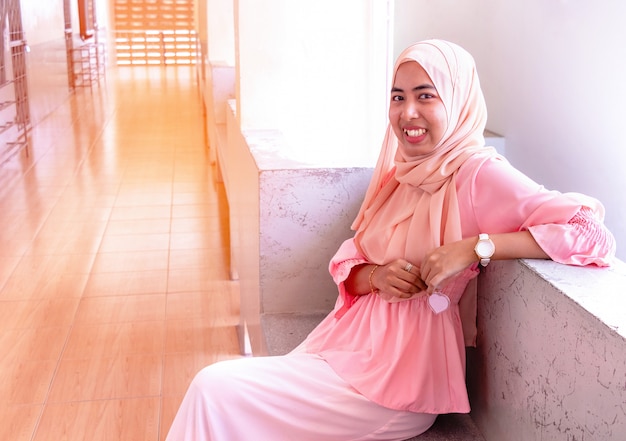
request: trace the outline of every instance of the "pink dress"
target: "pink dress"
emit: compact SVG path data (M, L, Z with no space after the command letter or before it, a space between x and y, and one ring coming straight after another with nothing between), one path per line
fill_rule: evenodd
M444 289L453 304L445 311L437 315L428 307L425 296L405 301L390 302L377 295L354 296L347 292L343 284L353 266L367 262L366 258L358 253L351 238L344 243L331 261L330 271L339 288L339 296L335 308L307 338L303 344L306 351L320 354L338 375L369 399L387 408L424 413L465 413L470 411L465 382L465 348L458 302L468 282L477 275L476 266L468 268ZM594 199L578 194L564 194L546 190L519 172L504 160L496 157L485 161L470 159L459 170L456 178L463 237L476 236L481 232L496 233L529 230L544 251L555 261L568 264L607 266L615 251L614 239L602 224L604 214L602 206Z
M427 430L439 413L470 411L465 381L465 351L462 327L457 304L466 284L478 274L475 267L468 268L444 289L454 304L438 316L430 310L424 297L404 301L390 302L377 295L352 296L342 285L353 266L365 261L349 239L340 248L330 265L330 271L339 288L339 296L335 308L298 348L285 356L245 358L215 363L199 372L191 384L168 433L167 441L224 441L254 439L278 441L345 441L404 440ZM603 211L599 202L581 195L565 195L545 190L501 160L493 159L483 164L470 160L458 171L457 182L464 236L474 236L482 232L493 233L529 229L543 249L556 261L579 265L607 265L614 253L614 240L602 224Z

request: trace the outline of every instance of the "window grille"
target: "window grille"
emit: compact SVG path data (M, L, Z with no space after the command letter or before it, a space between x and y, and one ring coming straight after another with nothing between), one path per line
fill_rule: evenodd
M196 58L196 36L194 28L194 0L114 0L114 8L115 52L118 65L148 65L195 64Z

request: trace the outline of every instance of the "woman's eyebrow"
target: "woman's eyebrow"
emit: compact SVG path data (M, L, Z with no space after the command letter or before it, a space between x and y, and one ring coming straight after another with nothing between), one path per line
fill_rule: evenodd
M436 90L434 86L430 84L423 84L412 88L412 91L418 91L426 89L431 89ZM404 90L400 88L394 86L393 88L392 86L391 92L404 92Z

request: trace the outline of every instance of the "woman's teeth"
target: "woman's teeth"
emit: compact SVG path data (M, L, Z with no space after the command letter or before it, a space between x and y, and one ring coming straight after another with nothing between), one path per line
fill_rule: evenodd
M416 129L406 130L405 128L404 132L407 136L412 137L416 137L421 136L426 133L426 130L424 129Z

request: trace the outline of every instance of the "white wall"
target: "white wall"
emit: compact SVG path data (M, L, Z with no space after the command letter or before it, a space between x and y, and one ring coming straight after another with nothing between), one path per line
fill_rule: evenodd
M392 4L392 0L345 0L341 2L326 0L307 2L288 0L266 0L260 8L257 0L236 0L235 5L235 18L238 118L243 128L282 130L286 140L286 154L292 159L317 165L370 165L374 163L383 138L386 120L386 92L387 58L391 57L387 31L387 7Z
M581 192L599 198L607 208L606 222L618 240L618 257L626 259L626 145L623 133L626 102L626 2L619 0L596 2L589 0L486 0L478 1L456 0L395 0L395 55L411 42L429 38L444 38L460 44L472 53L476 60L489 110L488 128L506 137L506 155L513 164L537 181L552 189Z
M49 0L42 2L31 0L23 0L20 2L23 25L27 41L30 46L35 46L39 44L48 42L52 39L60 38L64 38L64 13L62 0Z

